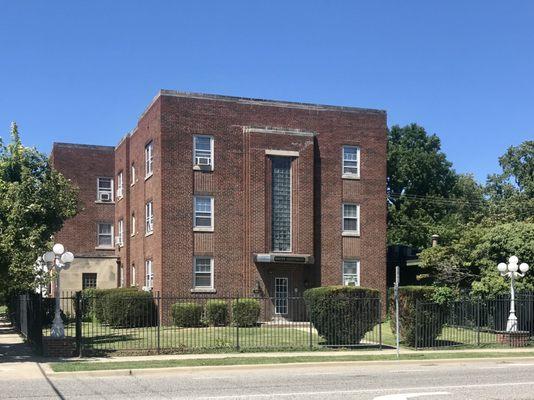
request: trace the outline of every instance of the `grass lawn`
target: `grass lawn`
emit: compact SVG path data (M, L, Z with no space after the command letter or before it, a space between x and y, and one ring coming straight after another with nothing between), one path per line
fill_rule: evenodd
M396 356L392 354L374 355L360 353L355 355L325 356L316 355L302 356L264 357L231 357L212 359L203 358L182 360L168 360L101 362L86 362L82 361L54 363L49 364L54 372L92 371L99 370L137 369L177 367L208 366L243 365L276 364L322 362L376 361L396 360ZM456 352L452 351L445 353L421 353L401 355L400 360L425 360L471 358L497 358L530 357L534 356L534 352L513 353L499 352Z

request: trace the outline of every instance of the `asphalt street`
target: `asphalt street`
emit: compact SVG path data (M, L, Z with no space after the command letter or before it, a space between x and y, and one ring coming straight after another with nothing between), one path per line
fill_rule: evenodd
M397 400L413 398L424 399L534 399L534 359L511 359L507 361L498 360L442 362L390 363L385 364L353 363L235 367L186 368L175 370L140 372L135 370L133 375L94 376L71 374L45 376L40 370L25 374L23 367L18 375L16 364L0 364L0 399L222 399L364 399Z

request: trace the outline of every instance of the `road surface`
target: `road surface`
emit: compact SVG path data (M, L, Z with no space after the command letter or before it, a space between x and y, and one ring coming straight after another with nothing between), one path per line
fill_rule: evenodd
M136 372L131 376L93 376L70 374L45 376L36 372L16 374L16 363L0 364L0 399L204 399L208 400L251 399L257 400L270 399L360 399L399 400L412 398L437 400L444 399L534 399L534 359L511 359L506 361L500 360L399 363L378 364L350 363L241 367L185 368L178 370L158 372Z

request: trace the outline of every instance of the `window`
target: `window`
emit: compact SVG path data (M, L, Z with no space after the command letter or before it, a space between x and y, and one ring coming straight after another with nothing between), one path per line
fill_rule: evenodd
M153 174L153 142L149 142L145 147L145 177L147 178Z
M209 196L194 196L194 227L203 230L212 230L214 225L213 222L213 209L214 201L213 197Z
M82 290L93 288L97 288L97 273L82 273Z
M136 172L134 163L132 163L131 166L130 181L130 185L134 185L136 181Z
M194 262L194 288L213 288L213 258L209 257L195 257Z
M343 260L343 285L348 286L360 286L359 278L360 264L359 260L354 259L352 260Z
M136 218L134 213L132 213L131 218L131 236L135 236L136 232Z
M275 314L281 314L283 315L288 313L288 278L284 277L281 278L276 276L275 281Z
M136 269L134 264L133 263L131 267L130 276L131 286L135 286L136 284Z
M113 202L113 179L108 177L98 177L97 180L97 201L104 202Z
M124 287L125 283L124 276L124 268L122 265L120 268L120 287Z
M271 222L272 250L276 252L287 252L291 251L291 158L287 157L272 157L272 218Z
M116 193L117 199L121 199L123 196L123 174L121 171L117 176L117 191Z
M145 211L146 215L145 228L145 234L149 234L153 233L153 218L154 220L153 213L153 205L152 201L150 201L146 203Z
M358 178L360 173L360 148L356 146L343 146L343 158L342 171L343 177L353 177Z
M123 246L124 242L123 240L124 234L124 220L122 219L118 221L118 228L117 243L119 246Z
M112 248L113 246L113 225L110 223L99 223L98 226L98 238L97 243L98 247L103 247Z
M145 289L148 290L152 290L153 288L153 281L154 277L152 265L152 260L146 260L145 263Z
M349 235L359 235L360 231L360 224L359 220L360 214L360 206L356 204L343 204L343 233Z
M194 162L193 160L195 166L206 167L213 169L213 145L214 141L212 136L194 136Z

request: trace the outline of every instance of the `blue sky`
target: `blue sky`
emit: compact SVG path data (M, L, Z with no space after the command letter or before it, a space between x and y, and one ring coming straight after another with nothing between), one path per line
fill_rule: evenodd
M507 147L534 138L532 119L534 104L534 1L386 1L133 1L6 1L0 2L0 136L7 137L12 119L18 122L25 143L49 152L52 141L62 141L113 145L136 124L137 118L160 88L241 96L386 109L389 125L416 122L441 137L444 150L459 172L472 172L482 182L488 173L499 171L497 159Z

